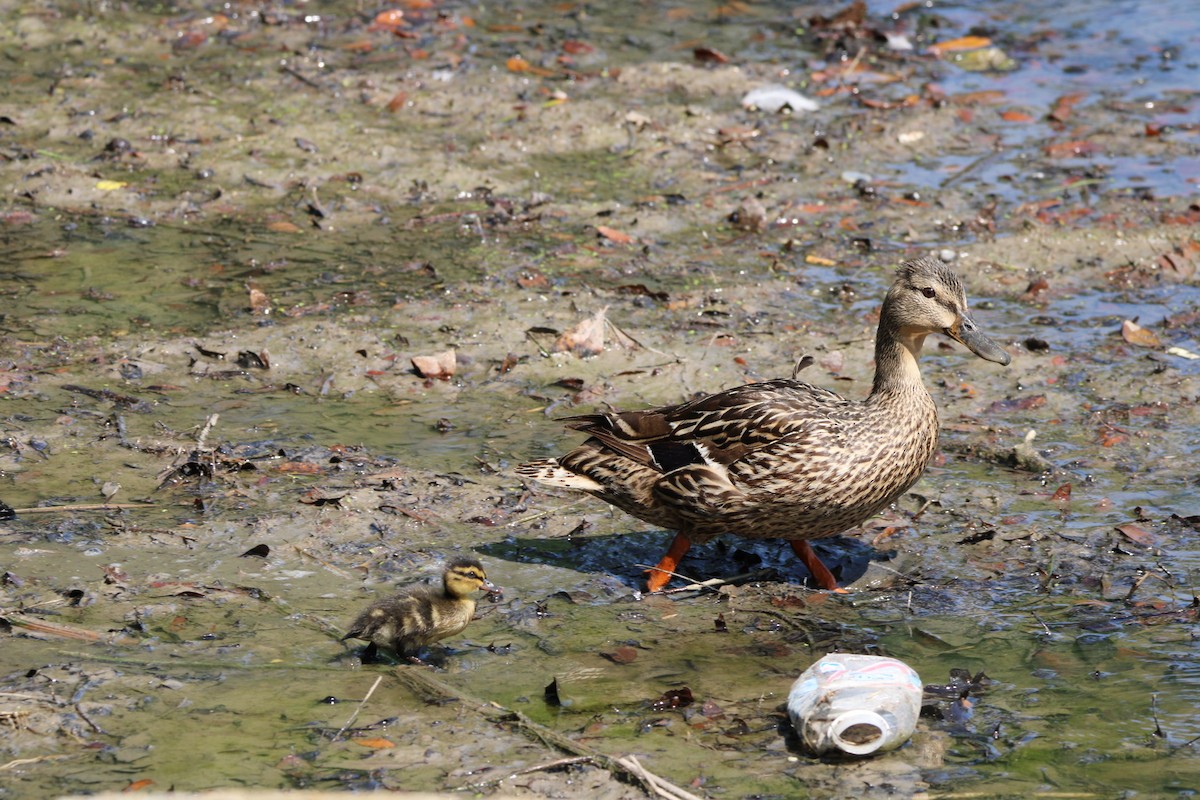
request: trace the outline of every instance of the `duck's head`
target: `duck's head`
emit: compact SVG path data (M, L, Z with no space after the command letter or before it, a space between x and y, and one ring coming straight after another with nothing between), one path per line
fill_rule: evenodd
M964 289L957 275L942 261L934 257L923 257L905 263L898 271L896 281L885 299L882 324L889 324L897 336L916 356L926 335L933 333L941 333L962 344L979 357L1003 365L1010 364L1011 358L1007 352L980 331L970 317Z
M498 593L502 591L488 580L484 569L480 562L474 559L462 558L449 563L443 576L443 582L446 594L454 598L464 598L479 590L484 590L489 594Z

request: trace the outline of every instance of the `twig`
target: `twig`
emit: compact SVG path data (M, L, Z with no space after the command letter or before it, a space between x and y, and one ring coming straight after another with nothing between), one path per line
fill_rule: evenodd
M74 704L74 709L81 719L85 721L94 731L102 735L109 735L107 731L104 730L96 723L84 712L79 703Z
M214 413L208 417L204 425L197 436L196 450L201 450L205 449L206 440L211 431L219 419L220 414Z
M650 785L653 792L658 796L675 800L703 800L699 797L651 773L643 767L633 754L625 757L617 759L617 763L625 767L641 777Z
M336 742L348 728L352 725L383 679L383 675L379 675L369 690L359 703L355 710L337 733L331 740Z
M662 590L660 594L669 595L677 595L681 593L705 591L716 591L719 587L727 585L736 585L772 575L775 571L771 569L762 569L723 578L712 578L704 581L694 582L686 586ZM684 580L693 580L688 578Z
M55 754L28 758L16 759L0 765L0 771L10 770L22 766L40 763L46 761L52 761L63 760L76 757L74 754Z
M513 723L520 732L540 742L546 746L588 760L617 777L636 783L649 793L659 796L675 797L685 800L686 795L663 795L656 785L671 786L665 781L652 775L643 769L637 769L619 759L607 755L535 722L520 712L474 698L445 683L426 670L400 668L395 671L395 676L412 691L428 698L442 700L449 698L472 708L475 712L489 717L500 716L502 721Z
M681 579L689 582L693 585L698 585L696 579L686 575L662 568L657 565L639 564L632 565L647 571L654 571L666 573L672 577ZM661 593L667 593L664 589Z
M533 513L511 521L506 523L506 527L513 527L527 524L543 517L562 514L575 507L582 505L591 498L585 497L573 502L542 511Z
M70 504L50 506L19 508L13 510L16 514L51 513L72 511L115 510L135 508L150 508L156 505L151 503L102 503L98 504Z
M2 616L10 626L50 636L69 639L94 642L100 640L101 636L93 631L72 626L46 622L42 620L27 618L19 614L9 613Z
M455 791L463 791L469 789L478 789L496 786L505 781L523 775L544 771L549 771L572 765L592 762L591 756L572 756L555 760L550 762L530 766L507 774L502 777L476 782L460 787Z

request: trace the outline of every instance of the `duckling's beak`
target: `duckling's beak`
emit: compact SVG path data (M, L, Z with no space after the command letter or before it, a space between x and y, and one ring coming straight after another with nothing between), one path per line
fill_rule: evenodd
M503 588L497 586L487 579L484 579L480 588L486 592L486 597L492 602L499 602L503 597Z
M1011 361L1011 356L1002 348L981 332L969 317L963 315L954 326L942 330L946 335L964 345L980 358L1003 365L1008 365Z

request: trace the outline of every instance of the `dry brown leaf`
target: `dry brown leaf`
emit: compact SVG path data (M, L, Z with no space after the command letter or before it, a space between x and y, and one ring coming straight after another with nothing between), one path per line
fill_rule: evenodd
M1100 151L1100 146L1087 140L1073 140L1051 143L1043 147L1043 151L1048 157L1057 158L1070 158L1088 155Z
M411 362L415 370L424 378L446 380L455 374L456 366L456 354L454 348L432 356L413 356Z
M569 330L560 335L554 344L553 349L557 352L572 352L581 357L590 357L598 354L603 351L605 334L607 305L599 310L592 316L581 321Z
M601 654L614 663L619 664L629 664L635 662L638 656L638 652L634 647L628 646L620 646L610 653L603 653Z
M1116 526L1116 530L1134 543L1147 547L1153 547L1155 544L1155 538L1152 533L1137 525L1132 523L1128 523Z
M633 242L634 238L628 234L613 228L601 225L596 228L597 232L604 238L609 240L617 244L629 244Z
M1137 324L1131 320L1125 320L1122 325L1121 334L1126 342L1137 347L1158 348L1162 346L1161 340L1154 332Z
M270 302L266 294L261 290L252 286L248 288L250 308L252 313L265 313L269 310Z
M1074 106L1087 96L1083 93L1072 93L1060 97L1057 99L1053 108L1048 115L1051 120L1062 123L1067 121L1072 114Z

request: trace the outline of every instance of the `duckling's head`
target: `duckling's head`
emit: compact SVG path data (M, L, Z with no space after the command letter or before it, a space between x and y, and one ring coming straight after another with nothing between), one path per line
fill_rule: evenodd
M483 567L478 560L467 558L460 558L448 564L443 576L443 583L446 595L455 598L464 598L478 590L483 590L490 593L498 591L497 587L488 580Z
M934 257L924 257L907 262L898 270L897 280L888 293L884 303L881 325L889 325L893 333L915 355L919 352L925 336L931 333L941 333L964 345L980 358L1004 365L1010 364L1011 358L1007 352L981 332L970 317L964 289L957 275L942 261Z

